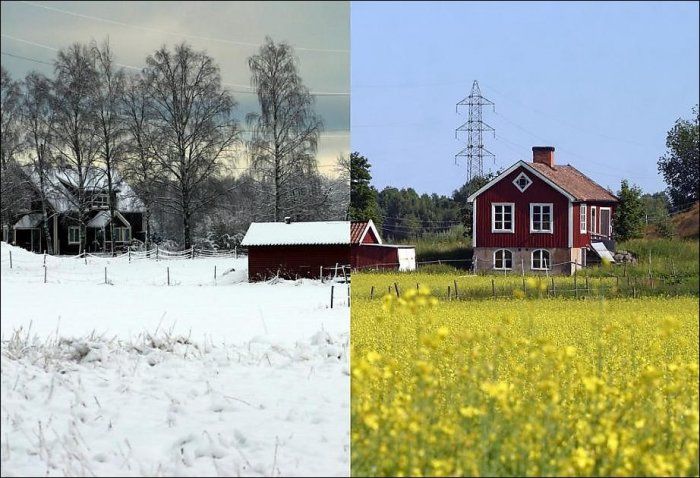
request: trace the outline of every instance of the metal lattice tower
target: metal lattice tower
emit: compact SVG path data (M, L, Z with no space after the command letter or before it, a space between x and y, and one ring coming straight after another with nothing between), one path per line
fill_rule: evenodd
M455 138L459 137L457 133L466 131L468 135L467 146L454 156L456 165L459 157L466 157L467 165L467 182L477 176L484 176L483 163L484 157L490 157L495 159L495 155L485 148L483 142L483 133L489 131L494 132L495 137L495 130L490 126L482 121L482 107L486 105L491 105L495 109L494 103L482 96L478 83L475 79L469 96L457 103L456 110L458 112L460 106L468 106L468 120L455 130Z

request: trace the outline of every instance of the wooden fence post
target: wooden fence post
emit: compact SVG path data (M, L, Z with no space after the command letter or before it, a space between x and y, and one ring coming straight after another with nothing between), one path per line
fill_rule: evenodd
M214 279L216 282L217 276L217 268L215 264L214 269Z
M107 280L107 268L105 265L104 272L104 282L106 285L108 281Z
M394 282L394 287L396 294L397 297L401 296L400 295L398 286L396 282Z
M43 264L46 265L46 251L44 251L43 260Z
M458 288L456 280L453 280L454 286L454 291L455 299L458 299Z
M331 288L330 308L332 309L333 308L334 294L334 285L332 285Z
M556 297L556 293L555 282L554 276L552 276L551 279L551 283L552 289L551 287L552 292L552 296L555 297Z
M348 307L350 307L351 295L350 289L350 285L348 283L347 292L347 299Z
M373 299L374 293L374 285L372 285L371 288L370 295L370 299Z
M447 300L450 301L451 299L451 287L449 284L447 287Z
M9 258L10 268L11 270L13 266L12 263L12 251L9 251Z
M577 273L575 273L574 276L574 287L575 297L578 298L578 294L577 279Z
M194 259L195 255L194 246L191 246L191 259Z
M156 259L158 262L159 258L159 247L157 243L156 245Z
M166 267L167 271L167 283L168 287L170 285L170 281L169 266Z
M496 298L495 281L494 279L491 279L492 290L492 294L494 299Z
M128 261L130 264L131 260L131 250L129 247L128 252Z
M43 268L44 266L44 282L46 285L47 281L47 268L44 264Z

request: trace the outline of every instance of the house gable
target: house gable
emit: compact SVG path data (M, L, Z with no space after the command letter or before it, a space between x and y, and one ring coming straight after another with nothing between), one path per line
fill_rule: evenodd
M569 247L570 195L539 174L525 162L518 162L469 198L475 205L475 247L530 248L550 248ZM552 205L552 232L531 232L531 207L534 204ZM494 215L493 204L513 204L513 232L497 232L492 229ZM523 191L518 186L516 180L523 173L531 182Z

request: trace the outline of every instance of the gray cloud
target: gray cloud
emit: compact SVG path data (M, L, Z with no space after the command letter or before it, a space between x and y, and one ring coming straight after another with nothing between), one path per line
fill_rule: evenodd
M294 46L299 62L300 74L311 91L322 93L349 93L350 85L350 36L349 2L7 2L3 2L1 19L2 39L2 64L17 79L33 69L50 74L52 66L15 57L20 56L48 63L53 61L56 53L48 48L60 49L74 42L101 41L108 38L119 62L139 68L143 66L146 56L164 44L171 45L185 40L198 49L206 50L220 65L223 81L232 91L239 105L237 117L243 121L246 114L257 109L257 100L247 87L251 83L246 60L269 35L276 41L285 41ZM316 111L323 118L326 134L322 135L318 157L323 165L349 150L350 96L346 95L320 95L316 97Z

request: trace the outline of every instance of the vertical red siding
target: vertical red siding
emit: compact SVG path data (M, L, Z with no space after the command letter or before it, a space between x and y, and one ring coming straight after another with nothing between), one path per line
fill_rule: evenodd
M366 235L364 237L361 242L364 244L378 244L379 242L378 238L375 235L372 229L373 228L369 228Z
M319 278L320 266L327 267L333 267L337 265L350 265L350 245L307 245L305 246L252 246L248 248L248 259L249 281L262 280L274 276L279 272L281 277L289 279L304 278Z
M370 268L389 269L398 269L398 248L391 247L373 246L353 245L351 249L351 264L354 269Z
M517 247L532 248L541 247L545 248L568 247L568 199L562 194L537 177L532 173L521 167L514 171L477 197L476 216L476 247ZM496 202L510 202L515 203L515 233L491 233L491 204ZM530 233L530 203L552 203L554 224L553 233ZM522 171L532 180L532 184L522 193L512 182Z

